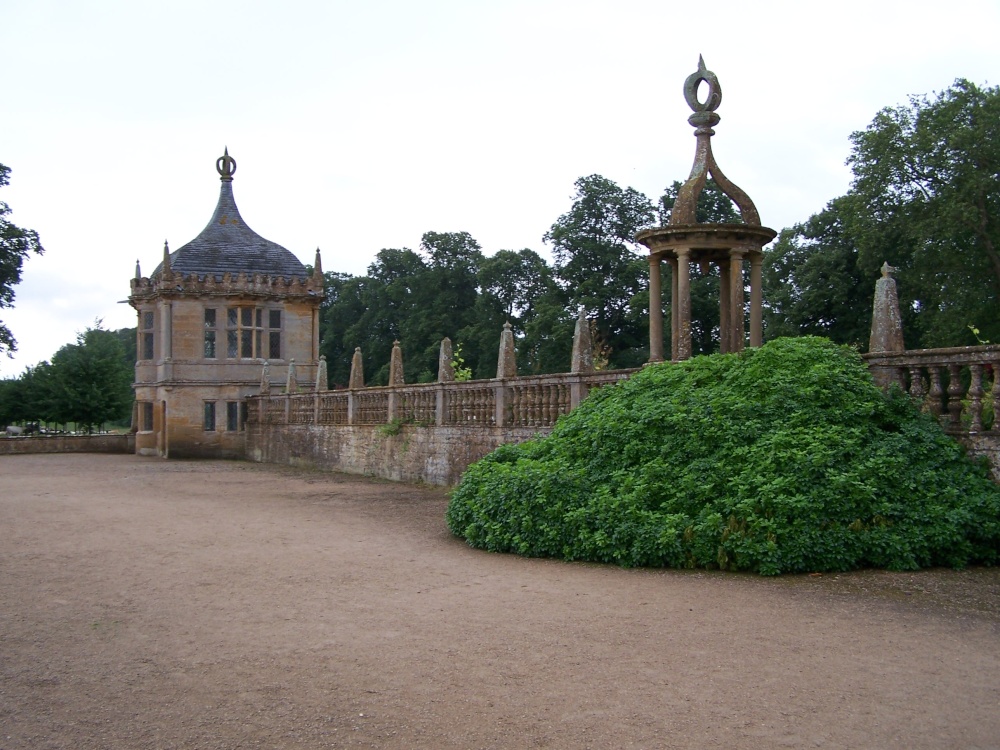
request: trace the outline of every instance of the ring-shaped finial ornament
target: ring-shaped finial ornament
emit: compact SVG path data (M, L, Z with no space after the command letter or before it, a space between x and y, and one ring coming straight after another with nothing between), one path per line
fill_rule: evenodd
M217 160L216 167L218 172L222 177L224 179L231 179L236 170L237 166L236 161L228 153L228 149L226 146L224 155Z
M706 68L703 58L699 55L699 63L698 70L686 79L684 85L684 96L691 109L695 112L713 111L717 109L721 103L721 88L717 76ZM699 101L698 96L699 85L704 80L708 85L708 94L704 102Z

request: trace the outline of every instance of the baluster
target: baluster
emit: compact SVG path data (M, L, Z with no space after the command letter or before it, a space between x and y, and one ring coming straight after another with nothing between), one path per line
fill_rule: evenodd
M550 417L550 411L548 393L548 389L543 385L539 385L540 405L540 420L543 427L551 424Z
M992 391L993 420L991 428L991 432L1000 434L1000 361L995 361L991 363L993 380Z
M944 392L942 384L942 368L939 366L929 366L928 370L930 378L930 390L925 405L932 415L939 419L943 413L942 402Z
M510 390L511 414L511 426L517 427L522 426L522 414L521 410L522 396L522 387L519 385L513 385Z
M490 415L488 414L490 401L490 394L491 389L477 389L476 394L476 422L480 425L485 425L489 423L490 419Z
M970 421L969 432L974 433L982 432L982 397L984 393L982 385L983 366L980 364L970 364L970 386L968 392Z
M960 365L956 364L948 364L949 382L947 391L948 399L947 407L948 411L948 420L951 428L957 428L960 423L962 408L962 401L963 391L961 380Z
M560 383L559 387L560 403L560 407L559 411L560 415L567 414L571 409L571 395L569 386L565 383Z
M548 424L552 426L558 418L559 414L559 383L554 383L549 388L550 416Z
M919 401L923 399L926 394L926 390L924 384L923 375L919 366L911 366L909 369L910 380L909 395Z
M530 387L530 426L534 427L539 426L541 413L539 392L539 388L536 384Z
M993 362L989 365L993 371L993 388L991 389L993 393L993 423L989 430L1000 435L1000 362Z

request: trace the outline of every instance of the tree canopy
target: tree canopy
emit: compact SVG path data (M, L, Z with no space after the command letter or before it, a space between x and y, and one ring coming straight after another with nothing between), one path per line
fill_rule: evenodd
M12 211L6 202L0 201L0 308L8 308L12 306L15 298L14 286L20 282L23 262L30 253L42 254L44 251L36 231L19 227L12 223L8 218ZM10 353L17 350L16 340L8 327L0 319L0 352L6 351ZM0 163L0 187L9 185L10 168Z
M983 87L959 78L950 88L931 97L912 97L907 104L881 110L865 130L852 133L849 163L854 175L850 190L807 221L786 230L768 256L765 278L767 336L820 332L840 341L866 345L872 290L883 261L896 267L905 340L912 349L977 343L968 326L976 326L984 339L1000 341L1000 87Z
M134 343L131 356L122 341L135 340L135 329L104 330L99 321L78 335L75 343L66 344L57 351L50 362L44 361L26 370L19 378L0 381L0 423L38 421L59 424L75 423L84 429L89 430L109 422L123 422L130 417L134 356Z

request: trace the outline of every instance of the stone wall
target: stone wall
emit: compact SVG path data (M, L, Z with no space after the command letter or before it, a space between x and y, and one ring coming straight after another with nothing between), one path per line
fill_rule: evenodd
M134 453L134 434L104 434L102 435L84 435L76 436L62 435L18 437L0 437L0 455L43 453Z
M551 428L450 427L422 426L412 424L362 425L262 424L248 429L246 458L256 462L274 463L377 477L398 481L419 482L447 486L455 485L469 465L503 444L522 442L540 433L547 433Z

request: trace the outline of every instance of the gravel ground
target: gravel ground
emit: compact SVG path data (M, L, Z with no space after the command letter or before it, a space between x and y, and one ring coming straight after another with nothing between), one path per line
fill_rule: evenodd
M473 550L449 535L443 519L447 494L437 489L233 462L180 462L128 456L29 455L0 457L0 749L179 748L1000 748L1000 569L758 577L726 573L632 570L494 555Z

